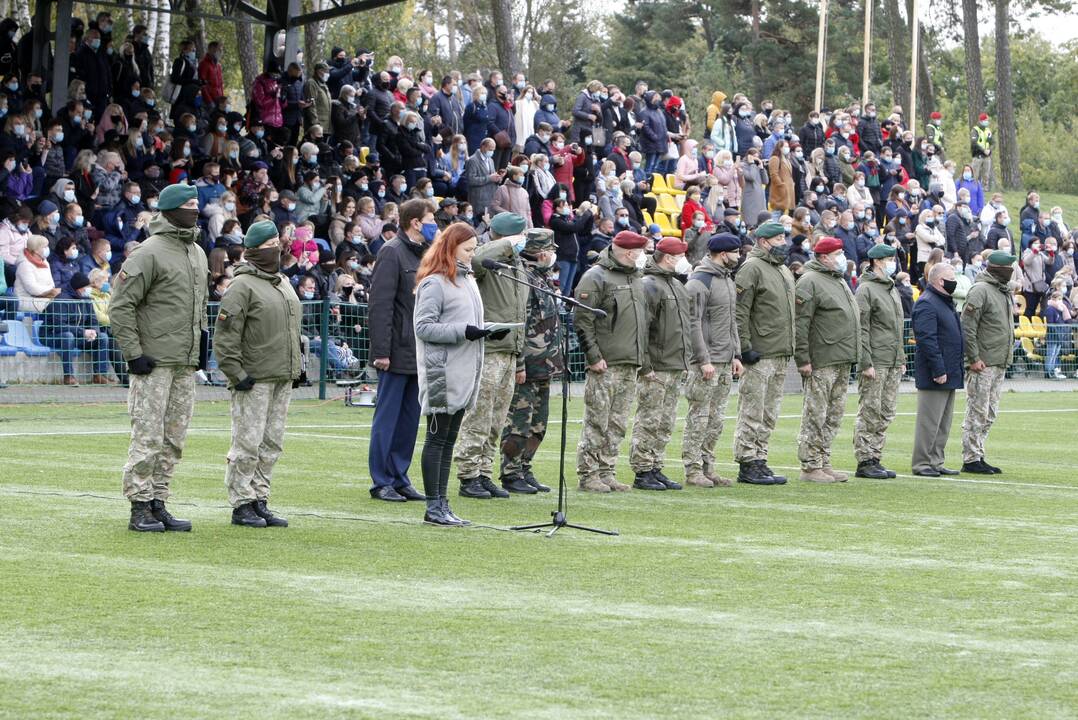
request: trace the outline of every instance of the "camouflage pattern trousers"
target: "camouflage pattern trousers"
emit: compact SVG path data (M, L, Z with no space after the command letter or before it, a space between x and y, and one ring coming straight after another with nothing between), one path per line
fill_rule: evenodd
M227 456L225 480L230 505L234 508L259 500L268 501L272 471L282 452L287 414L292 391L292 381L286 380L277 382L258 382L248 391L231 390L231 446Z
M775 358L764 358L751 365L746 365L745 372L739 383L738 415L734 443L734 457L739 463L757 460L767 460L770 436L776 424L781 404L786 371L792 356L783 356Z
M962 428L963 432L962 441L964 463L972 463L985 458L984 446L989 432L997 416L1005 372L1005 367L988 366L980 373L967 371L965 378L967 401L967 408Z
M858 409L853 440L855 456L858 463L881 459L886 441L886 432L896 416L898 390L904 371L904 367L885 367L875 366L875 378L869 379L862 373L858 373Z
M699 477L707 470L711 471L715 462L715 448L724 428L726 410L732 383L732 363L714 364L715 374L707 381L696 366L690 370L685 392L688 404L682 448L682 457L686 478Z
M631 439L630 465L635 473L643 473L653 470L662 470L666 448L672 436L676 420L677 406L686 373L680 371L653 371L653 377L640 376L637 389L637 409Z
M550 379L528 381L516 385L510 405L508 421L501 435L501 478L522 477L531 469L531 464L537 450L546 435L549 412Z
M453 460L457 467L457 476L462 482L481 476L493 479L494 457L499 448L501 435L505 426L515 386L516 356L510 353L485 353L476 406L465 412L460 429Z
M615 479L618 450L625 435L629 415L636 393L639 367L630 365L609 366L603 373L587 371L584 398L585 404L582 434L577 449L577 474L581 485L593 479L605 482Z
M132 428L128 457L122 479L124 496L131 501L147 502L155 499L165 501L170 497L169 486L176 465L181 458L189 423L193 413L195 397L194 367L164 367L158 366L148 375L131 375L128 397L128 407Z
M802 468L807 470L830 467L831 447L840 427L845 408L845 402L851 367L848 363L813 369L809 377L805 379L802 417L798 440L798 455Z

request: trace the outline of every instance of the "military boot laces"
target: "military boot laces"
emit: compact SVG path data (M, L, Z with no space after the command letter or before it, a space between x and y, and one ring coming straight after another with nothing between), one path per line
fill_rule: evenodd
M265 500L259 500L254 503L255 513L260 517L265 520L267 526L272 527L287 527L288 523L287 519L276 515L268 509L267 504Z
M155 519L151 511L149 502L131 501L131 514L129 524L129 529L138 532L165 532L165 526L159 521Z
M266 527L266 520L258 515L254 508L254 502L241 505L233 510L231 522L234 525L249 527L262 528Z
M166 531L173 531L188 532L192 530L192 525L190 521L173 517L166 507L164 501L155 499L151 503L151 510L153 518L162 524Z

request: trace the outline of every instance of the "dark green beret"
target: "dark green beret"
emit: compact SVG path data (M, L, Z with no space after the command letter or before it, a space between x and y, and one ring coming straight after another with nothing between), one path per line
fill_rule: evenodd
M490 224L490 230L500 237L507 237L523 233L526 227L526 223L523 217L517 214L508 212L503 212L494 216Z
M176 209L189 200L193 199L197 199L197 191L195 186L186 184L174 184L168 186L161 191L158 200L158 209L163 211Z
M274 222L268 220L264 220L255 223L250 226L245 234L243 243L245 248L254 248L259 246L266 241L279 235L278 230Z
M884 258L896 256L896 249L889 245L880 243L873 246L868 252L867 257L872 260Z
M989 255L988 262L990 265L1005 266L1010 266L1017 262L1018 258L1006 252L997 250Z
M768 221L758 226L755 232L755 236L758 238L771 238L784 234L785 230L784 226L781 223L773 221Z

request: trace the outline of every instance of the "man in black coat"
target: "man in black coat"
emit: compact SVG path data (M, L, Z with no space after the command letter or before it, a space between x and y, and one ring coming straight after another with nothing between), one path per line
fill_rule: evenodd
M870 151L879 156L883 146L882 130L877 119L877 110L874 103L867 103L857 128L862 152Z
M93 107L95 121L99 119L111 98L112 86L112 77L107 54L103 48L99 32L95 29L90 29L86 33L82 43L74 54L72 64L78 78L84 81L86 88L86 94Z
M957 284L953 267L948 263L939 263L931 269L927 280L929 287L913 306L912 323L916 343L915 362L915 382L918 393L917 418L912 463L913 475L936 478L942 475L957 475L958 471L944 467L944 453L952 422L955 390L963 388L963 374L964 340L960 321L952 296Z
M408 200L400 206L400 234L379 249L369 292L368 319L371 357L379 378L378 394L372 426L368 460L372 483L370 493L373 498L393 502L426 499L412 487L407 473L413 455L420 414L418 395L418 377L413 319L416 274L422 257L437 230L431 205L423 200Z

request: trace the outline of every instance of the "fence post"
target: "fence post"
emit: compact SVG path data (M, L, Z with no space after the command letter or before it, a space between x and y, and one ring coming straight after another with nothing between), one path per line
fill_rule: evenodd
M326 383L328 362L329 344L329 321L330 301L328 295L322 299L322 304L320 318L321 352L319 358L320 369L319 386L319 400L326 400Z

